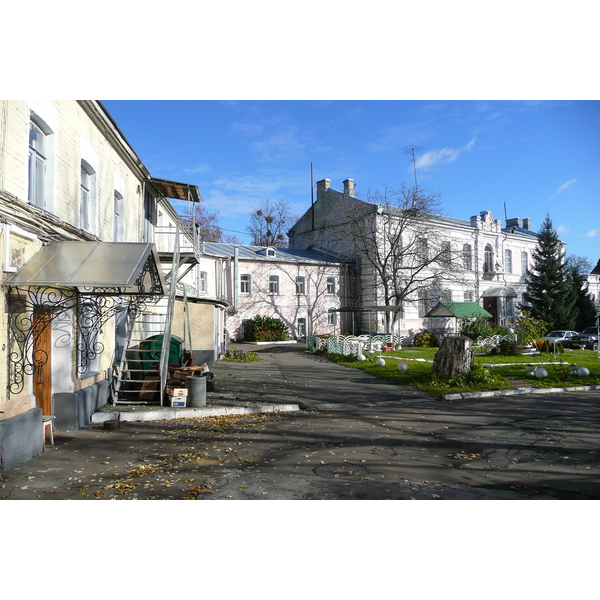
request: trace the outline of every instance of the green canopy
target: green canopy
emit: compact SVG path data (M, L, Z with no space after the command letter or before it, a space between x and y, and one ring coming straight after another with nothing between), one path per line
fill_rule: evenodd
M477 302L440 302L423 317L428 318L435 318L439 317L444 318L452 317L461 318L493 317L490 313L482 308Z

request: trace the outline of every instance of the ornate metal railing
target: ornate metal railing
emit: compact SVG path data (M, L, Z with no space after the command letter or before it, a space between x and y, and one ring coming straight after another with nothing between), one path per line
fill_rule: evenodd
M365 335L357 336L353 336L333 335L325 337L317 336L309 336L307 339L307 348L312 351L325 350L330 353L348 355L355 355L359 353L359 350L375 352L379 351L384 344L388 343L401 344L404 338L396 334L381 334L383 335L369 336Z

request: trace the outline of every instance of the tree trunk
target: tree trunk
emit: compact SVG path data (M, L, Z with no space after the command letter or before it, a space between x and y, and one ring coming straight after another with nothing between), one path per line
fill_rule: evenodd
M460 375L467 377L470 375L473 358L473 352L470 338L462 336L460 337L448 337L444 338L438 351L435 356L433 364L432 373L442 380L448 380L455 376Z

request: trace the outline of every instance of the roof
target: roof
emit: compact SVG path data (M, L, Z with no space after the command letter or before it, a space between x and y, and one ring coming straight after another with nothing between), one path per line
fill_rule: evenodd
M476 302L440 302L425 315L426 318L443 317L469 318L488 317L493 317L490 313L484 309Z
M267 256L267 251L268 247L262 246L242 245L211 242L204 242L204 254L210 256L225 258L232 258L234 255L234 251L237 247L239 260L253 260L270 262L297 263L320 263L341 264L341 260L326 254L312 250L285 248L275 248L275 256Z
M152 183L160 192L166 198L181 200L185 201L190 200L194 202L203 202L199 192L198 186L194 185L172 181L151 177L148 181Z
M4 285L11 286L45 286L101 289L118 288L120 293L149 294L164 294L165 284L157 254L153 243L114 242L59 241L54 241L43 247L18 271L7 279Z

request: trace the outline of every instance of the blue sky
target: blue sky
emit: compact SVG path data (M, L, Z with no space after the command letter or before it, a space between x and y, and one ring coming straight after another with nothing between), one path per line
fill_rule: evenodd
M530 218L536 232L548 212L569 253L586 257L594 266L600 257L600 102L596 101L377 100L223 101L212 100L102 101L153 176L197 184L208 210L218 213L220 227L247 243L244 233L250 211L264 200L286 200L298 216L308 209L311 201L310 168L313 164L314 182L327 177L334 189L341 189L344 178L354 179L359 197L386 186L414 185L411 157L405 151L406 146L417 146L417 176L419 185L440 193L443 214L466 220L484 210L490 210L498 219L511 218Z

